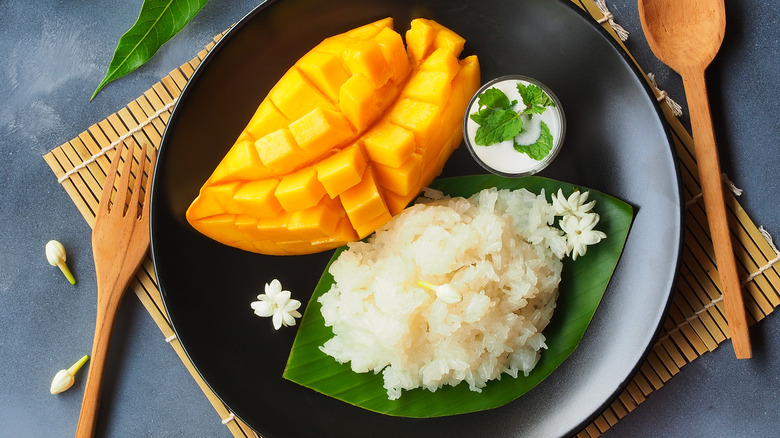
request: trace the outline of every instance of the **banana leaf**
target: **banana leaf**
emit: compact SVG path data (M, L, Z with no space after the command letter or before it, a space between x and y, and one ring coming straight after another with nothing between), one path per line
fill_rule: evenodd
M621 255L633 218L633 208L625 202L605 194L570 184L540 177L513 179L489 175L475 175L435 180L430 186L452 196L469 196L485 188L514 189L525 188L534 193L539 193L544 188L548 198L560 188L566 196L576 189L591 191L589 200L597 200L594 210L602 217L597 228L609 236L596 245L590 247L585 255L574 261L565 257L557 307L550 323L544 331L548 348L542 351L539 362L529 375L515 378L504 374L500 380L490 381L481 393L471 392L465 382L455 386L445 386L434 392L422 389L404 391L399 399L390 401L384 388L381 374L351 372L349 363L342 364L318 350L333 334L330 328L325 326L317 299L329 290L334 278L325 270L308 304L293 345L283 377L291 381L347 403L372 411L394 416L420 418L446 416L492 409L509 403L535 387L558 368L578 346L599 304ZM333 254L332 263L345 248L341 248Z

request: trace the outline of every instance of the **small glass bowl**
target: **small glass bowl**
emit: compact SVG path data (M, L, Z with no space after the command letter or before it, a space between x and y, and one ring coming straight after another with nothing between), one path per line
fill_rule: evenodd
M496 78L483 85L474 95L468 104L463 123L463 137L470 154L483 168L495 174L506 177L523 177L535 174L547 167L554 159L559 152L565 136L566 128L566 121L559 99L547 86L535 79L520 75L509 75ZM553 146L549 153L541 160L534 160L525 154L514 150L512 142L508 141L487 146L475 145L473 139L479 125L468 117L479 109L478 98L485 90L494 87L501 89L507 94L510 100L517 100L522 103L521 99L515 90L518 82L535 85L541 88L551 99L555 103L555 107L550 107L541 115L541 119L548 125L553 136ZM511 87L509 91L501 88ZM533 115L535 119L540 115ZM518 95L514 97L511 92Z

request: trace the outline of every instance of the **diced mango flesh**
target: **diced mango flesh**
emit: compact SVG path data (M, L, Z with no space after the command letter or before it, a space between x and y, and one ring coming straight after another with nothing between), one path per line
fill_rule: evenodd
M406 36L406 49L400 35L392 29L392 19L386 18L324 40L287 71L268 94L187 211L187 220L196 230L213 239L244 250L273 255L305 254L327 250L367 236L401 211L440 173L448 157L462 141L461 124L467 102L479 86L479 64L474 56L457 61L466 40L432 20L414 19Z
M354 144L315 164L318 179L323 186L330 197L335 198L343 192L359 183L362 179L363 173L367 165L367 161L359 145Z

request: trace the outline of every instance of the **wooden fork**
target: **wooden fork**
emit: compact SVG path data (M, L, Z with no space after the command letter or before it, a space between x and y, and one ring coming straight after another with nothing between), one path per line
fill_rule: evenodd
M139 205L141 200L142 184L147 155L147 144L143 145L135 174L135 180L132 191L128 193L132 165L134 161L135 143L130 143L112 204L111 200L122 151L121 145L116 151L105 181L92 233L92 242L97 281L97 318L91 358L76 434L77 438L93 437L97 417L101 387L101 382L114 320L123 295L147 252L150 243L149 220L149 199L151 184L151 175L155 160L154 148L151 148L148 176L144 187L143 205Z

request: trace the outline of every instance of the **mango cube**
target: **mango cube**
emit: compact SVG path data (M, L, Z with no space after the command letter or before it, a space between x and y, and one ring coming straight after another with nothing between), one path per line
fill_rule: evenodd
M392 73L383 54L382 50L378 44L371 40L355 40L348 48L344 57L345 63L349 71L353 74L358 73L363 75L370 79L376 87L380 87L388 81Z
M261 236L267 240L274 241L282 241L291 239L291 235L287 225L290 215L289 213L283 211L277 216L270 218L261 218L256 221L256 230L257 236Z
M275 195L284 210L288 212L293 212L315 206L326 193L324 187L317 179L316 170L312 167L306 167L300 170L283 177L275 191Z
M377 229L388 222L392 217L389 211L384 211L374 218L359 225L355 229L360 239L364 238L372 233Z
M423 71L434 72L441 72L446 74L450 78L454 78L460 67L457 56L445 48L439 48L429 55L420 65L419 69Z
M290 120L286 118L270 100L264 100L259 106L249 122L244 132L249 134L253 140L257 140L272 132L282 128L286 128L289 124Z
M235 242L246 240L246 235L239 230L235 225L236 215L230 214L221 214L210 216L191 223L192 227L201 232L221 242L229 245Z
M413 153L407 160L398 167L391 167L376 163L372 165L378 182L382 187L386 188L385 195L389 192L393 192L402 196L412 194L416 194L420 189L419 184L423 167L423 160L421 155L417 153Z
M441 112L441 108L433 104L407 98L400 98L391 108L388 116L388 120L393 123L413 132L418 149L424 149L428 147L434 137L435 138L441 129L441 123L439 116Z
M297 144L291 132L287 129L280 129L263 137L255 142L255 147L262 164L274 170L281 172L286 172L291 170L301 162L305 158L306 154Z
M370 159L375 162L391 167L397 167L407 160L415 150L416 146L414 135L412 132L397 125L384 121L377 124L363 135L363 143Z
M349 77L349 75L342 65L337 56L323 52L311 51L303 56L296 64L305 77L311 81L313 85L325 94L330 100L334 102L338 101L338 96L340 87Z
M268 172L251 141L242 141L233 145L215 170L210 179L212 183L217 184L232 181L253 179L265 176Z
M339 112L321 108L316 108L289 125L289 129L298 146L307 153L310 159L318 157L327 151L341 144L354 134L352 129L345 117Z
M325 189L330 198L334 198L346 190L360 182L367 164L367 161L358 144L354 144L315 164L318 179Z
M342 193L339 197L349 219L355 229L373 219L384 212L387 212L387 207L374 177L372 169L369 166L364 173L363 177L360 183Z
M374 37L377 33L386 28L392 29L393 25L393 17L387 17L359 27L346 32L346 35L357 38L364 39L369 39Z
M389 67L393 73L392 77L399 78L406 78L413 69L410 62L401 37L398 33L389 28L384 28L374 37L374 41L378 44Z
M296 120L318 107L329 108L335 108L331 101L300 73L297 67L293 66L270 91L268 96L271 101L288 120Z
M294 212L290 216L287 226L291 234L300 240L309 240L330 235L335 232L337 225L343 214L343 211L337 201L334 201L328 198L323 198L322 201L315 206L307 209Z
M449 98L451 93L451 82L452 78L447 76L445 72L419 71L412 76L403 91L401 96L417 100L434 104L440 107L444 106Z
M406 35L407 49L411 58L415 60L418 64L433 51L433 44L436 38L437 31L429 22L429 20L416 19L411 22L411 26Z
M354 74L342 85L339 95L339 106L341 111L358 131L364 130L379 117L381 111L379 106L375 88L373 83L364 75L360 74Z
M281 205L274 195L279 180L272 178L250 181L243 184L237 189L233 195L233 200L242 213L257 218L273 217L280 213L282 209Z

